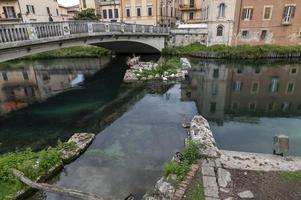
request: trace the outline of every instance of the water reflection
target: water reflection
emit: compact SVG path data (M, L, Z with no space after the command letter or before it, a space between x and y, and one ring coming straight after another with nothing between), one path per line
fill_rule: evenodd
M199 112L205 117L210 120L214 130L218 145L223 148L235 150L262 152L272 152L272 137L276 134L283 133L291 136L292 153L297 154L301 154L301 150L297 148L301 141L299 134L301 123L298 116L301 116L301 93L299 92L301 88L301 68L299 63L287 64L280 63L251 65L240 63L214 62L206 62L196 59L192 59L193 67L189 74L189 81L182 84L182 99L194 99L197 103ZM299 127L294 123L300 123Z
M8 113L11 111L23 108L35 102L41 102L62 92L65 92L80 85L84 81L84 77L94 74L105 66L110 60L108 56L100 59L90 59L54 60L50 61L48 60L32 62L28 61L13 63L2 64L0 67L0 89L0 115ZM17 66L12 67L15 63Z

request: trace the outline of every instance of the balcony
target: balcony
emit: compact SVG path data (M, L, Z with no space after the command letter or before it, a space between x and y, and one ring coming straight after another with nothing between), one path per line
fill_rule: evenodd
M282 21L282 25L286 25L285 26L293 24L292 23L292 17L288 16L285 16Z
M113 1L115 0L110 0L106 1L99 1L99 5L102 6L115 5L119 5L120 4L119 0Z
M17 18L19 17L13 18L4 18L0 17L0 24L3 23L15 23L22 22L22 18Z
M198 8L193 4L180 4L179 7L180 10L183 11L192 11L199 10L202 8Z

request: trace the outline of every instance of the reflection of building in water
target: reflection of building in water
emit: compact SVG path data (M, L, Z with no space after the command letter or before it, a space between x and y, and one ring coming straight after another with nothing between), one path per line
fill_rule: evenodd
M301 76L297 74L301 72L298 65L286 65L281 67L267 66L263 66L259 68L245 67L237 68L223 65L219 65L212 63L204 63L202 62L195 65L189 73L189 88L182 84L182 100L192 99L196 101L198 106L199 112L208 119L219 122L223 121L225 111L229 114L234 113L238 115L244 112L256 112L264 114L274 113L283 114L294 114L301 113L301 93L299 92L301 88Z
M227 84L228 70L225 65L217 66L212 63L201 63L198 67L193 69L190 73L190 85L193 89L191 92L191 97L196 100L199 112L203 115L208 119L213 120L221 123L224 115L225 100Z
M27 67L18 69L0 70L0 115L15 110L25 107L32 103L45 100L48 98L70 89L75 85L71 82L81 76L79 75L92 75L104 67L110 60L88 59L90 60L82 59L73 59L71 60L56 60L45 63L41 62L25 63Z
M233 68L229 69L229 74L227 90L227 94L226 107L232 110L254 111L265 112L281 112L298 113L301 109L301 93L299 92L301 88L301 76L297 74L301 72L297 65L286 65L282 67L263 67L259 68L245 67L240 69L238 68Z

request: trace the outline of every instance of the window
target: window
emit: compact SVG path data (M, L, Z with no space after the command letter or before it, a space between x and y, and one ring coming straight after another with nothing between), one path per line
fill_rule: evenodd
M287 111L291 109L291 103L287 102L283 102L281 105L281 109L283 112Z
M59 16L59 12L57 8L56 10L57 16Z
M253 8L245 8L243 9L242 18L244 20L252 20L253 10Z
M35 10L33 5L26 5L28 15L29 14L35 14Z
M86 0L83 0L83 8L86 8L88 6L86 4Z
M247 38L249 37L249 31L247 30L243 30L242 33L242 38L246 39Z
M272 7L270 6L265 6L264 9L264 14L263 19L267 20L271 19L272 13Z
M221 25L220 24L217 28L217 36L223 36L223 26Z
M195 13L191 12L189 14L189 20L193 20L194 16L194 14Z
M170 16L173 17L173 7L171 7L171 12Z
M152 16L152 7L148 7L148 16Z
M283 14L283 23L291 23L292 18L294 17L295 7L296 6L291 5L289 6L285 6Z
M233 84L233 91L238 92L240 92L242 89L243 83L240 81L235 81Z
M256 104L254 103L250 103L249 106L249 110L250 110L254 111L256 108Z
M211 102L210 105L210 112L214 113L216 110L216 102Z
M113 18L113 14L112 9L108 9L108 11L109 19Z
M34 97L35 95L35 94L34 90L32 86L28 87L25 87L24 90L26 96L29 97Z
M141 8L137 8L137 16L140 17L141 15Z
M214 96L218 95L218 81L213 81L212 84L212 88L211 92L212 96Z
M16 15L15 10L13 6L5 6L3 7L5 18L16 18Z
M267 30L263 30L262 29L261 34L260 36L261 40L265 40L267 34Z
M269 104L268 105L268 110L271 111L275 110L276 104L277 103L271 103Z
M225 4L223 3L222 2L219 6L218 13L218 17L221 18L225 17Z
M128 7L126 10L126 17L130 17L130 9Z
M115 18L119 18L119 16L118 9L114 9L114 16Z
M50 9L51 8L47 7L46 8L48 15L50 15L51 14Z
M290 71L291 74L297 74L297 68L292 68Z
M2 76L4 81L8 81L8 77L6 72L2 72Z
M278 92L279 86L279 78L272 78L270 85L270 92L274 92L272 93L277 92Z
M106 19L107 19L107 10L103 10L103 18Z
M219 69L214 69L213 72L213 78L218 78L219 76Z
M256 68L255 70L255 74L259 74L260 72L260 68Z
M259 83L257 82L253 82L251 88L251 93L254 94L258 93L259 89Z
M23 73L23 79L25 80L29 80L29 77L27 72L23 72L22 75Z
M189 3L189 7L192 8L193 8L195 3L194 0L190 0Z
M294 83L288 83L287 88L287 93L293 93L294 89Z

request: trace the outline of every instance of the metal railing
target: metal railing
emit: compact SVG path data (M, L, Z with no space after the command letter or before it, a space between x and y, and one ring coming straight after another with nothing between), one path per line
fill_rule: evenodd
M168 34L170 29L161 27L148 25L128 24L121 23L99 22L77 21L69 21L67 22L57 22L35 23L13 24L6 24L0 25L0 44L9 43L13 43L23 41L32 41L45 39L50 38L64 38L69 36L73 36L80 35L80 36L87 35L87 36L101 34L101 33L124 34L124 35L129 34Z

